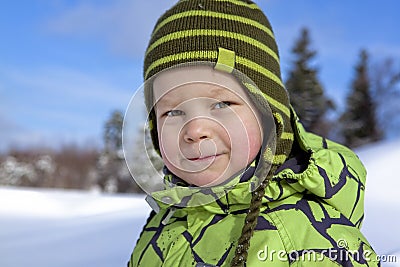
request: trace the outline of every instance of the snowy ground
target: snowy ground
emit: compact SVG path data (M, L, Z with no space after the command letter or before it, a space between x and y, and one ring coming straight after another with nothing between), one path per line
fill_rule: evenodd
M19 267L23 266L38 267L113 267L121 266L125 267L145 219L150 211L143 198L131 196L107 196L87 193L39 190L0 189L0 267Z
M399 140L366 147L361 149L357 153L367 168L367 177L365 207L365 219L362 227L362 231L368 239L374 248L384 259L386 255L395 255L397 259L396 264L389 264L383 262L382 266L400 266L400 227L399 223L400 217L400 144Z
M142 197L130 195L103 195L74 192L9 188L0 188L0 267L18 267L22 266L39 267L112 267L125 266L146 217L150 210ZM396 167L400 162L400 140L364 148L357 152L368 169L368 179L365 206L365 218L362 230L378 253L382 256L384 261L391 255L397 256L397 263L391 264L383 262L383 266L400 266L400 232L398 226L398 222L400 218L400 180Z

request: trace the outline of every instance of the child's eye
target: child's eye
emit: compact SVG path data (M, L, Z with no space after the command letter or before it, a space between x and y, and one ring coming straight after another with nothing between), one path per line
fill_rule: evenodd
M219 109L226 108L230 106L231 104L231 102L227 101L221 101L223 102L219 102L214 105L214 108Z
M165 115L169 117L178 116L184 115L184 112L180 110L171 110L165 113Z

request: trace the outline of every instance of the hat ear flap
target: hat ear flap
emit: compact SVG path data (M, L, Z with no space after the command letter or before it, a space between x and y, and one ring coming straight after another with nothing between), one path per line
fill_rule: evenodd
M284 133L284 122L283 118L281 114L277 112L275 112L274 111L273 116L275 122L276 128L276 137L278 141L282 136L283 131Z
M284 130L284 122L282 117L280 113L274 112L273 115L274 120L276 127L275 125L276 133L276 139L274 140L279 140L281 137ZM263 158L266 163L269 164L273 165L276 164L276 160L274 151L269 147L266 147L264 152L263 153Z
M151 139L153 144L154 150L161 156L158 138L157 127L156 115L155 114L154 108L152 108L149 114L148 121L148 128L150 132Z

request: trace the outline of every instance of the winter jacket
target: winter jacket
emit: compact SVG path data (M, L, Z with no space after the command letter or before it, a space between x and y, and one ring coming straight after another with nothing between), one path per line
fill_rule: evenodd
M380 266L375 253L360 231L363 216L363 202L365 187L366 171L357 156L348 148L305 131L299 122L294 121L295 141L300 149L298 155L287 160L279 169L267 187L248 255L246 267L269 266ZM236 245L242 229L251 198L249 191L250 181L239 183L222 198L202 206L175 208L157 201L158 213L152 212L143 230L131 256L128 266L156 267L161 266L230 266L230 262L235 252Z

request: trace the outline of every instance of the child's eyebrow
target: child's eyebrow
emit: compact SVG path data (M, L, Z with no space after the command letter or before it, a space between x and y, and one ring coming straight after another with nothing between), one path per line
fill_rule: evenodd
M211 96L216 98L216 99L224 97L228 97L237 96L233 91L223 87L221 87L218 85L214 85L211 87L210 94Z
M176 106L178 100L173 97L168 95L169 94L166 94L161 97L155 102L155 107L164 106L166 107L171 106Z
M218 100L229 97L230 98L234 97L238 97L236 92L231 91L231 90L216 84L209 84L209 90L208 92L204 97ZM173 107L179 104L180 100L168 94L164 94L163 96L158 99L155 106L160 105L160 104L167 108L169 107Z

